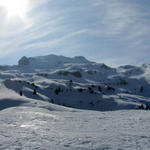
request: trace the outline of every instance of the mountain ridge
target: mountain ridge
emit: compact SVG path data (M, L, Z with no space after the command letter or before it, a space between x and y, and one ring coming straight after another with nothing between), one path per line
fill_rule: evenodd
M92 62L81 56L77 56L72 58L62 56L52 55L47 56L29 57L22 57L19 61L18 65L14 66L9 66L0 70L1 85L14 92L24 97L36 100L45 101L59 105L62 105L68 107L72 107L82 109L87 109L105 111L109 110L130 109L134 109L138 108L138 105L145 104L143 105L150 104L150 71L149 67L128 65L115 68L113 68L101 63Z
M60 56L52 54L44 56L28 57L24 56L18 61L18 65L27 65L28 63L34 63L34 61L38 62L39 60L39 63L54 63L63 62L61 63L67 62L82 63L88 63L91 61L88 61L85 57L81 56L77 56L70 58L71 57L67 57L60 55ZM25 64L21 62L29 62L27 63L25 63Z

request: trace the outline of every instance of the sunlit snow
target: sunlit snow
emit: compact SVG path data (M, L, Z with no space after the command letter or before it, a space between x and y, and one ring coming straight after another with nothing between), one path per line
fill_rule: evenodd
M69 58L62 56L49 55L49 56L30 58L24 57L19 61L19 65L13 66L1 66L0 73L0 149L24 149L63 150L110 150L108 149L120 150L129 149L148 150L150 146L150 119L149 110L139 110L138 108L142 103L146 109L146 105L150 105L150 86L149 65L139 66L123 66L116 68L112 68L104 64L100 64L86 60L84 57L79 57Z

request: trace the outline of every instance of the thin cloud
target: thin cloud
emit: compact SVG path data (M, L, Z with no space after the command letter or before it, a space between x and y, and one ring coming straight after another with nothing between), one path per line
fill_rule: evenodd
M7 49L5 56L13 53L17 53L19 55L30 55L32 50L32 55L43 55L43 52L47 54L50 53L63 54L67 54L67 56L78 55L83 55L89 58L92 57L92 58L96 57L95 61L99 58L105 62L110 65L114 65L119 63L124 64L123 61L126 63L130 63L137 62L137 59L141 61L140 57L144 57L144 55L141 56L141 49L145 52L147 52L150 46L150 45L147 41L149 40L150 36L150 28L149 30L150 23L149 19L150 17L150 13L148 7L145 3L138 0L136 2L128 0L127 1L117 0L109 0L105 1L101 0L83 0L79 1L73 0L38 0L34 1L30 0L30 7L28 12L27 17L31 19L30 25L26 25L18 19L7 22L6 19L4 10L0 10L0 19L3 20L0 26L1 27L0 34L0 53L2 54L4 49ZM130 52L130 58L128 56Z

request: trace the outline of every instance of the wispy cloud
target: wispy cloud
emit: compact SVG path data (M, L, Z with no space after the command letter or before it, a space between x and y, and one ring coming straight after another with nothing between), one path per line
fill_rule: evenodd
M3 20L0 26L0 51L1 57L5 57L15 53L19 56L26 55L41 55L51 53L60 54L64 54L68 56L77 55L83 55L90 59L101 60L110 65L114 65L120 62L121 64L128 63L136 64L139 59L142 64L141 57L145 58L142 54L141 50L146 53L150 47L148 40L150 39L150 28L149 30L150 22L150 12L148 6L149 2L137 0L133 1L128 0L124 1L120 0L109 0L105 1L101 0L82 0L78 1L74 0L38 0L34 1L30 0L29 10L27 16L30 20L28 25L23 22L19 19L12 19L8 21L4 10L0 8L0 19Z

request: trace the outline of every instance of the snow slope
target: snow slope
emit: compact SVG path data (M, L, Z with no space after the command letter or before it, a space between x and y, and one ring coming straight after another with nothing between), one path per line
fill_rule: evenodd
M81 56L70 58L62 56L49 55L46 56L30 58L24 57L19 60L18 65L12 66L1 66L0 69L0 149L8 149L15 150L19 149L28 150L38 149L47 150L100 150L107 150L111 149L116 150L149 150L150 144L150 118L149 111L143 110L137 110L138 106L142 104L150 104L150 68L148 64L145 64L141 66L121 66L117 68L112 68L104 64L101 64L89 61Z
M85 111L80 111L76 110L72 111L49 111L45 109L34 107L15 107L13 108L6 109L0 112L0 149L9 149L14 150L18 149L29 150L39 149L50 150L113 150L149 150L150 144L150 131L149 133L150 126L149 119L150 121L150 116L148 111L135 110L125 111L111 111L107 112Z
M1 67L0 73L1 85L15 92L19 95L20 91L21 91L24 97L32 99L46 101L60 105L74 108L106 111L109 110L132 109L137 109L140 104L150 104L150 70L149 65L137 66L133 66L127 65L116 68L112 68L104 64L101 64L89 61L85 58L81 56L70 58L62 56L50 55L46 56L42 56L31 58L24 57L19 60L18 65L14 66L9 66ZM35 89L38 95L32 94Z

